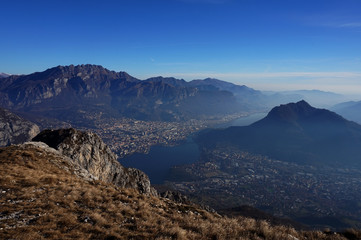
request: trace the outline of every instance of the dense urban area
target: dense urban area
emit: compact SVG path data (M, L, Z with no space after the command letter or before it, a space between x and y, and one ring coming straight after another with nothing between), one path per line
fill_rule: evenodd
M305 166L292 163L278 161L265 156L257 155L229 148L230 149L215 149L204 152L201 161L191 165L175 167L173 171L173 179L167 183L171 187L194 197L198 201L221 209L235 207L245 204L257 207L270 212L280 217L290 217L305 222L309 222L316 219L323 218L332 225L338 224L341 228L344 220L351 224L355 220L356 227L360 227L356 222L361 220L361 171L352 169L344 169L327 167ZM338 219L339 215L344 217Z
M96 128L90 130L95 132L102 137L103 141L110 146L113 151L121 158L136 152L141 153L148 153L151 146L158 145L163 145L172 146L185 140L189 135L205 128L233 120L242 116L243 115L236 114L213 119L203 120L192 120L181 122L148 121L144 121L127 118L102 118L101 115L92 116L92 119L95 123Z

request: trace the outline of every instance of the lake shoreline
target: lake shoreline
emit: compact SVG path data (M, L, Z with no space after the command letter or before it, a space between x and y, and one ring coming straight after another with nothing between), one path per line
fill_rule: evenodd
M148 153L134 153L118 160L123 166L140 169L148 175L153 185L154 184L163 184L169 174L172 167L179 165L192 164L199 160L201 152L197 143L192 138L199 132L196 132L189 135L186 139L175 145L170 146L168 145L156 145L151 147ZM214 126L211 128L226 128L232 126L246 126L266 116L266 113L256 113L248 116L235 119L229 122Z

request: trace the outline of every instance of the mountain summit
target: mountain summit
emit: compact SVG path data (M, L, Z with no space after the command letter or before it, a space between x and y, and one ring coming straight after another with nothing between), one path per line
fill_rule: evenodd
M318 109L311 106L306 101L302 101L295 103L291 103L273 108L266 117L251 125L246 127L232 127L227 129L211 131L200 135L198 139L201 144L205 146L234 146L240 149L269 156L283 161L307 164L330 164L340 166L344 165L361 167L361 162L359 157L361 153L361 126L345 119L333 112L323 109Z
M306 101L303 100L296 103L291 103L283 105L273 108L265 118L253 124L254 126L258 126L263 127L270 124L278 125L285 124L289 124L300 127L304 125L315 124L321 124L317 127L322 127L322 125L327 125L338 124L343 125L349 123L344 118L337 114L328 110L315 108L308 104Z
M291 121L296 121L301 118L301 119L308 116L313 115L311 114L318 110L317 109L308 104L306 101L303 100L296 103L291 103L273 108L269 113L266 119L271 119L275 120L293 122Z

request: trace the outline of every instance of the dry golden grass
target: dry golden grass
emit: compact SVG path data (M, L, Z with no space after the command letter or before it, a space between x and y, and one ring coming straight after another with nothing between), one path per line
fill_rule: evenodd
M0 239L287 239L291 240L300 239L361 239L360 231L350 230L342 234L329 234L315 231L311 232L300 232L284 226L271 226L268 222L244 218L228 218L190 206L176 203L169 200L140 194L136 191L131 189L119 189L113 186L97 181L89 182L73 174L70 165L66 166L70 171L59 168L59 164L67 164L55 156L38 149L19 150L17 147L13 146L0 150Z

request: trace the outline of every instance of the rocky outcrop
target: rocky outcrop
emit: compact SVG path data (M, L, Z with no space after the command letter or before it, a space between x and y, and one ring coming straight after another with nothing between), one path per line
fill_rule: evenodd
M0 146L7 146L13 144L19 144L30 140L40 132L39 127L35 124L20 117L9 111L5 109L0 108Z
M171 191L167 190L167 191L160 193L160 196L164 198L166 198L178 203L190 204L191 203L186 196L181 194L181 193L175 191Z
M144 173L137 169L123 167L117 160L116 156L110 149L101 139L100 137L93 133L80 131L70 128L71 129L49 130L44 130L32 140L43 142L56 149L64 155L72 159L77 164L85 169L96 178L105 182L112 183L120 187L137 189L142 193L147 193L156 195L156 191L151 187L149 177Z
M43 158L60 168L77 176L87 181L93 181L99 179L93 175L88 171L75 162L70 158L64 155L59 151L53 148L42 142L35 142L29 141L31 142L26 142L22 144L14 145L11 146L13 152L22 152L24 156L33 156L38 159Z

